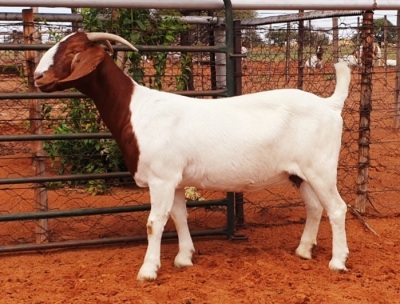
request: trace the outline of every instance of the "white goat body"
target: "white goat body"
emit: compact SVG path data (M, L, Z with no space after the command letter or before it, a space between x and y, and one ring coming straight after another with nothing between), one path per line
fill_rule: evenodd
M64 38L44 55L35 72L36 86L46 92L75 87L93 99L103 119L114 134L138 186L149 186L151 198L151 211L147 223L148 247L144 261L138 275L138 280L155 279L160 265L160 251L162 232L170 214L175 223L179 241L179 251L174 263L178 267L191 266L194 248L187 223L187 214L184 193L184 186L231 191L240 191L262 189L270 185L295 182L305 202L307 213L306 223L296 254L310 260L312 247L316 245L318 229L323 209L327 211L332 227L333 241L332 258L328 266L334 270L346 270L345 262L348 254L345 229L346 204L341 198L336 188L337 171L342 129L341 111L349 90L350 71L346 64L336 64L337 85L334 94L328 98L322 98L310 93L293 89L276 90L216 100L195 99L149 89L137 84L115 66L110 56L103 54L104 50L90 41L100 37L83 33L74 33ZM54 65L54 58L58 58L58 64ZM112 39L108 33L106 39Z
M339 62L347 62L349 66L354 66L352 67L360 66L362 65L363 47L361 46L352 53L354 54L347 55L343 57L339 58ZM372 58L372 64L375 66L380 66L382 65L382 61L381 57L382 57L381 53L381 49L377 43L373 43Z
M316 53L306 60L305 65L305 67L313 69L322 69L323 67L323 55L324 51L322 47L323 46L317 46L316 51Z
M307 59L305 63L305 67L315 69L319 69L323 68L323 61L316 56L318 55L312 55L311 57Z
M338 61L340 62L344 62L348 64L350 66L355 66L353 67L359 66L358 58L354 55L347 55L343 57L340 57Z
M397 64L397 60L395 59L387 59L386 62L386 66L396 66Z
M309 168L310 155L314 153L309 148L319 146L324 142L323 151L331 152L332 148L340 146L341 126L340 112L333 109L334 98L324 100L313 94L294 89L275 90L210 101L200 100L152 90L136 85L131 106L133 128L136 134L141 153L138 169L134 179L141 186L148 186L148 182L153 178L150 174L170 179L177 174L176 187L193 186L200 188L231 191L240 191L262 189L269 185L288 182L288 175L296 175L307 181L305 170ZM320 146L315 155L330 168L330 162L336 168L338 153L333 157L332 153L321 153ZM158 134L161 130L169 130L161 136L149 140L150 134ZM331 128L321 128L328 124Z

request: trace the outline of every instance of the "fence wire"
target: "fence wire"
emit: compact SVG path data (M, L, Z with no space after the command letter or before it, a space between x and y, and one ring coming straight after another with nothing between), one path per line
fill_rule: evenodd
M373 71L373 95L371 116L370 161L368 187L369 202L367 212L384 216L400 214L400 187L397 181L400 174L400 132L394 125L396 67L386 65L386 60L395 60L398 49L395 44L381 44L381 61L375 63ZM279 88L299 88L299 46L297 40L299 22L291 22L271 25L247 26L242 29L242 51L246 56L242 61L242 90L244 94ZM326 97L331 95L335 86L333 65L335 57L346 58L359 49L362 39L359 23L350 18L342 17L338 21L340 37L336 56L332 48L333 26L315 27L306 27L304 40L302 89ZM60 241L146 234L145 227L147 212L49 219L50 241ZM352 69L352 80L349 95L342 114L344 119L343 137L338 172L338 189L347 203L354 205L357 197L358 149L361 88L361 68L357 62ZM136 189L132 181L119 180L99 195L91 195L83 185L70 185L48 184L49 210L64 210L110 206L122 206L149 203L149 195L147 190ZM246 223L255 225L262 224L302 222L306 214L296 208L303 206L299 196L293 187L280 187L244 194ZM35 174L32 164L31 142L0 142L0 178L9 178L31 176ZM0 91L6 93L19 93L28 92L23 51L0 51ZM30 133L30 100L0 100L0 127L2 135L21 135ZM35 212L33 193L35 185L1 185L0 214ZM219 84L212 80L213 68L220 63L208 53L189 53L190 63L190 78L188 87L200 91L216 88ZM0 245L35 243L35 221L13 221L0 223ZM51 134L56 127L69 123L64 107L65 101L56 99L44 101L45 118L43 122L44 133ZM217 227L224 218L224 210L217 208L194 208L190 213L190 226L204 229ZM175 92L182 71L182 55L170 54L162 80L162 89ZM72 25L36 23L36 29L44 43L52 43L72 30ZM21 23L2 23L0 27L4 29L0 38L3 43L23 44L23 39L20 35ZM211 40L209 26L197 25L188 29L189 44L209 45ZM150 52L142 52L140 64L145 72L144 83L149 86L153 85L156 72ZM304 64L316 54L317 46L324 48L322 69ZM199 189L194 199L221 199L224 194ZM46 171L52 175L58 173L59 163L46 156ZM102 158L101 149L93 152L89 159ZM81 120L73 122L83 126L89 122ZM329 18L323 24L332 24ZM174 228L169 224L167 232ZM126 62L120 62L123 69ZM104 145L104 139L97 144Z

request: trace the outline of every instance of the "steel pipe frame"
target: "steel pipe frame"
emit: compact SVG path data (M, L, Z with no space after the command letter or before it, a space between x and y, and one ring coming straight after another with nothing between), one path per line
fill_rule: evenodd
M3 100L15 99L19 100L34 99L52 99L73 98L88 98L84 94L77 92L67 92L45 93L36 92L31 93L30 91L26 93L0 93L0 102ZM186 96L194 97L217 96L226 96L226 89L218 89L216 90L192 91L169 91L173 93Z
M164 45L150 46L136 45L135 47L141 52L173 52L177 51L192 52L207 52L224 53L225 51L224 47L218 46L162 46ZM45 51L51 48L55 44L22 44L0 43L0 50L14 50L12 51L30 50ZM114 45L113 48L114 51L132 51L129 47L121 45Z
M166 9L219 10L225 9L223 0L204 0L200 1L184 0L162 0L164 1L155 0L76 0L0 0L0 6L23 7L74 7L97 8L101 7L114 8L158 9ZM400 4L398 0L355 0L351 1L345 0L318 1L302 0L245 0L231 0L232 8L236 10L339 10L395 10L400 9Z
M234 218L235 214L234 203L234 193L228 193L225 199L215 201L197 202L188 202L188 207L197 207L214 205L221 205L227 207L227 226L223 228L192 232L192 235L226 235L232 239L239 238L243 240L244 236L236 236ZM139 240L145 240L146 236L133 238L113 238L90 240L76 241L68 243L64 242L52 242L45 244L31 244L4 246L0 246L0 252L48 249L75 246L80 246L106 244L117 243ZM233 19L231 1L229 0L224 0L226 16L226 28L227 34L225 46L216 48L214 51L226 53L227 63L227 87L224 91L226 96L232 96L234 93L234 88L233 75L229 78L229 74L233 74ZM38 212L27 214L10 214L3 217L0 215L0 221L39 219L54 217L79 216L101 214L109 213L109 208L98 208L96 209L81 210L51 211ZM86 179L90 175L66 175L67 176L21 178L11 179L14 183L42 183L48 181L79 179ZM111 211L116 212L138 211L149 210L150 204L139 206L111 207ZM163 234L165 238L176 238L176 233ZM9 183L10 179L1 179L0 184ZM122 175L131 175L127 172L115 173L119 178L122 173ZM111 173L97 178L110 178L113 174ZM10 138L2 138L6 140ZM211 49L207 48L208 52ZM129 210L133 208L136 210Z
M304 12L301 16L297 13L266 17L241 20L241 25L260 25L269 24L298 21L299 19L306 20L319 19L322 15L326 17L343 16L352 16L361 15L363 11L333 10L331 11L314 11ZM40 21L53 22L83 22L83 17L79 14L47 14L37 13L35 16L35 21L40 22ZM224 17L198 16L177 16L176 18L185 23L190 24L204 24L211 25L222 24L226 21ZM0 13L0 21L22 21L22 13ZM105 15L98 15L98 20L106 20ZM47 48L43 47L41 48L45 49Z
M86 208L67 210L44 211L40 212L35 212L12 214L6 214L0 215L0 222L43 219L84 216L88 216L108 214L137 212L148 211L150 210L150 203L138 205L120 206L114 207L92 208ZM191 208L200 207L205 207L226 206L230 202L226 199L215 200L201 201L187 201L187 207Z
M34 20L37 22L43 21L50 22L78 22L78 23L83 21L83 16L79 14L72 14L58 13L54 14L48 13L36 13L34 16ZM199 16L176 16L181 21L190 24L220 24L224 22L224 17ZM22 21L22 13L0 13L0 21ZM102 21L107 20L105 16L101 14L97 16L98 20Z
M114 245L131 243L140 242L144 242L147 240L147 236L143 236L123 237L118 237L102 238L86 240L66 241L59 241L40 244L24 244L8 245L0 246L0 253L10 253L26 251L35 251L55 249L66 248L72 248L93 246L106 245ZM211 229L194 231L190 233L192 237L213 236L224 235L225 237L228 233L226 228L214 228L216 229ZM163 240L166 239L177 239L177 233L173 232L167 232L162 235ZM246 237L244 236L239 235L231 238L233 239L246 239Z
M71 210L53 211L16 214L0 215L0 222L28 220L33 220L47 218L53 218L101 215L115 213L142 212L150 210L150 204L143 205L96 208L88 208ZM85 240L67 241L61 241L38 244L17 244L0 246L0 253L53 249L101 245L106 245L130 243L141 241L146 241L147 236L143 235L144 236L102 238ZM224 235L233 238L246 238L243 236L234 236L230 227L232 223L228 223L227 227L203 230L199 230L191 232L192 237L201 236L209 236ZM227 198L226 199L216 200L202 202L194 201L188 201L187 205L189 208L219 206L225 206L228 210L233 208L228 207L230 203ZM168 232L163 234L163 239L177 239L177 233L173 232Z

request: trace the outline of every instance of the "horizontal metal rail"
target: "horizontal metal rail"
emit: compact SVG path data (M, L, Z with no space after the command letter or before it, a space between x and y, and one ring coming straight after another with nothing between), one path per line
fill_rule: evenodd
M37 176L31 177L9 178L0 179L0 185L15 184L26 184L37 183L41 184L49 182L72 181L80 180L103 179L126 178L133 178L129 172L109 172L107 173L77 174L50 176ZM31 135L0 135L0 142L34 141L49 140L70 140L93 139L111 139L113 138L111 133L77 133L73 134L53 134Z
M222 45L223 46L170 46L156 45L152 46L136 45L135 46L138 50L144 52L194 52L205 52L226 53L226 47ZM24 51L29 50L41 51L45 51L51 48L55 44L20 44L4 43L0 43L0 50ZM124 45L113 45L113 51L128 51L132 52L132 49Z
M106 173L102 173L82 174L69 174L53 176L43 176L11 178L4 178L0 179L0 185L13 184L28 184L37 183L41 184L49 182L71 181L80 180L105 179L124 178L128 178L133 176L128 172L110 172Z
M81 93L75 92L59 92L51 93L29 92L22 93L0 93L0 101L3 100L15 99L19 100L34 99L53 99L74 98L87 98L87 96ZM225 89L219 89L215 90L190 91L172 91L171 93L177 94L190 97L213 96L225 96L227 93Z
M16 244L10 245L0 246L0 253L20 252L25 251L34 251L54 249L65 248L72 248L92 246L101 245L105 245L124 244L138 242L143 242L147 240L147 236L143 236L129 237L124 237L102 238L86 240L66 241L62 241L52 242L40 244ZM194 231L190 233L192 237L209 236L226 235L230 236L229 232L227 228L218 228L214 229L211 229ZM177 239L177 233L173 232L168 232L163 234L163 239ZM240 239L245 239L243 236L239 236ZM236 238L233 235L232 238Z
M69 210L14 214L0 215L0 222L5 222L27 220L32 220L67 217L88 216L109 214L133 212L147 211L151 209L151 204L145 204L143 205L96 208L88 208ZM115 237L91 239L87 240L64 241L60 241L38 244L16 244L0 246L0 253L27 251L77 247L101 245L122 244L142 241L146 241L147 236L143 235L134 237ZM192 237L201 236L207 236L224 235L233 239L236 238L243 239L243 236L235 236L234 229L228 221L227 227L203 230L199 230L191 232ZM192 208L200 207L202 208L206 207L225 206L228 210L233 208L230 203L229 198L219 200L201 201L187 201L187 207ZM163 239L177 239L177 232L167 232L163 234Z
M0 93L0 100L4 100L15 99L19 100L32 99L53 99L74 98L85 98L87 97L83 94L78 92L58 92L50 93L30 92L25 92L21 93Z
M73 13L69 14L57 13L53 14L49 13L35 13L34 20L37 22L83 22L84 18L81 14L75 14ZM200 16L176 16L175 18L183 22L190 24L219 24L223 23L225 19L222 17ZM22 21L22 13L0 13L0 21ZM97 15L97 20L101 21L105 21L109 20L108 16L101 14ZM169 17L168 15L164 17Z
M356 16L360 15L364 12L360 11L343 11L334 10L330 11L315 11L305 12L293 14L287 14L283 15L266 17L262 18L257 18L244 20L240 21L242 26L257 26L262 25L282 23L289 22L296 22L302 20L312 20L316 19L337 17Z
M7 142L28 141L35 141L58 140L71 140L94 139L112 139L113 137L111 133L73 133L69 134L49 134L33 135L35 134L29 135L0 135L0 142Z
M18 6L37 7L71 7L98 8L102 7L113 8L159 9L177 9L200 10L219 10L224 8L224 2L221 0L204 0L200 1L186 0L138 0L134 1L130 0L116 0L112 1L108 0L47 0L0 0L0 6L9 6L14 7ZM359 0L355 1L341 0L321 1L299 0L295 1L291 0L231 0L233 10L332 10L336 9L345 10L397 10L399 6L398 0Z
M0 222L43 219L58 218L69 217L88 216L109 214L134 212L149 211L151 207L149 203L141 205L121 206L112 207L94 208L85 208L69 210L64 210L33 212L27 213L5 214L0 215ZM191 208L200 207L205 207L226 206L229 202L226 198L220 200L198 201L187 201L187 207Z

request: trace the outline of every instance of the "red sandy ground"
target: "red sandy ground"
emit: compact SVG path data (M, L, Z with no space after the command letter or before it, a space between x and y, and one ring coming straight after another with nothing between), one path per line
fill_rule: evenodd
M349 214L347 223L348 241L351 253L348 262L349 271L345 273L330 272L327 265L331 256L331 234L328 219L323 220L315 259L308 261L300 259L293 253L304 225L290 224L282 226L253 227L239 231L249 236L247 241L230 241L225 238L195 238L196 253L194 258L195 266L184 269L177 269L172 265L177 249L176 241L163 242L162 251L162 264L158 279L152 282L136 282L136 275L145 253L146 245L98 247L75 250L48 251L41 253L10 254L1 256L0 277L0 303L181 303L185 304L210 303L329 303L333 304L358 303L400 303L400 238L399 234L400 222L398 218L370 219L369 224L378 232L378 236L365 229L358 220Z

